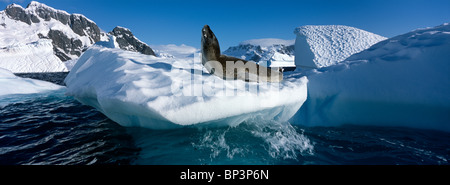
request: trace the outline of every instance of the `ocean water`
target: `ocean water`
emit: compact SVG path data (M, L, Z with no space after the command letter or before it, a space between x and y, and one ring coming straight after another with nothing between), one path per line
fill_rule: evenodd
M437 131L407 128L345 125L340 127L302 127L298 123L280 122L264 120L250 120L235 127L208 128L188 127L171 130L153 130L142 128L130 128L122 127L91 107L83 105L72 98L64 95L64 90L49 93L0 97L0 164L258 164L293 165L326 164L338 165L345 164L429 164L448 165L450 158L450 133Z

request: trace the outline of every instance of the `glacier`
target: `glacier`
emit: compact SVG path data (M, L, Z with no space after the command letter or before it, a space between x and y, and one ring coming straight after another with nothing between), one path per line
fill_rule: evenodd
M447 23L436 27L420 29L379 42L368 49L351 56L346 60L335 65L318 69L308 70L302 70L298 73L292 73L291 76L307 76L309 81L308 86L308 99L294 117L296 123L311 126L336 126L345 124L393 126L402 126L450 131L450 25Z
M296 113L306 99L308 81L306 77L284 79L282 83L249 83L239 80L232 80L226 81L208 73L202 66L200 55L193 58L161 57L150 56L128 51L120 50L113 42L102 42L89 48L79 59L64 81L67 85L67 95L75 97L80 102L94 107L114 121L124 126L135 127L142 127L154 129L168 129L191 125L202 126L221 126L226 125L235 126L247 120L252 119L287 121Z
M334 65L344 60L352 55L360 52L381 41L387 38L357 28L341 25L307 25L296 28L293 33L297 35L295 42L295 63L297 69L308 68L320 68Z
M58 57L54 55L52 41L49 39L40 39L35 42L24 44L19 42L15 44L10 45L4 48L0 48L0 68L7 69L15 73L43 72L67 72L68 70L66 66Z

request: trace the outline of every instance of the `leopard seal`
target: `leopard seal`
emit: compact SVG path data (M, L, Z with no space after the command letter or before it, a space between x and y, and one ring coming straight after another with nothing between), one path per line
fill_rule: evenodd
M235 79L243 80L247 82L280 82L283 80L283 76L282 72L275 70L259 65L254 62L247 61L239 58L221 55L220 46L217 38L208 25L205 25L202 30L201 48L202 54L202 63L208 71L209 73L220 77L226 80L237 80Z

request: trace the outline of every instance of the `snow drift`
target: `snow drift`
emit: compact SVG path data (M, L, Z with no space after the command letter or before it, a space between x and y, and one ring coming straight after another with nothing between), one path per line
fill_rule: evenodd
M348 57L356 53L360 52L381 41L386 39L386 38L363 30L352 27L339 25L330 25L314 26L310 25L296 28L294 32L297 36L295 43L295 64L298 70L300 68L319 68L334 65L344 60Z
M135 126L156 129L164 129L190 125L236 125L251 118L256 118L285 121L291 118L298 110L306 99L306 87L307 81L306 77L286 79L281 83L248 83L239 80L225 81L203 70L199 55L195 58L164 58L144 55L115 48L115 44L105 42L93 46L82 55L65 80L67 87L67 94L74 97L81 102L94 107L116 122L124 126Z
M309 80L308 89L308 99L295 117L298 123L312 126L321 125L328 126L346 124L356 124L402 126L436 129L450 131L450 27L448 23L432 28L419 29L381 42L362 52L349 57L348 60L334 66L308 71L304 70L302 75L307 75Z

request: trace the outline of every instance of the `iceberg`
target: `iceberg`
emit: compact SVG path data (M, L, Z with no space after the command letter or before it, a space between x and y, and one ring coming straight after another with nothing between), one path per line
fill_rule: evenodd
M201 126L219 126L224 125L235 126L249 119L257 119L287 121L296 113L306 99L308 81L306 77L290 78L284 79L282 83L266 83L246 82L239 80L231 80L227 81L210 74L203 68L199 54L193 58L161 57L150 56L118 49L114 44L101 43L90 47L79 59L66 78L67 90L67 95L72 96L82 103L92 106L114 121L124 126L135 127L143 127L153 129L168 129L192 125Z
M0 69L0 96L12 95L17 94L29 94L45 92L45 91L58 90L65 87L51 83L39 80L18 77L14 75L11 71L1 68Z
M447 23L436 27L420 29L382 41L359 53L350 56L347 60L333 66L317 69L301 71L302 75L308 76L308 99L301 108L294 118L297 123L310 126L333 126L347 124L394 126L402 126L450 131L450 25Z
M312 68L318 68L331 66L343 61L352 55L362 51L379 42L387 38L357 28L340 25L308 25L296 28L294 32L297 36L295 42L295 63L297 69Z
M58 90L64 90L64 87L48 82L37 80L27 78L23 78L15 76L12 72L6 69L0 68L0 108L12 103L19 101L22 101L27 98L22 97L26 95L51 92Z

